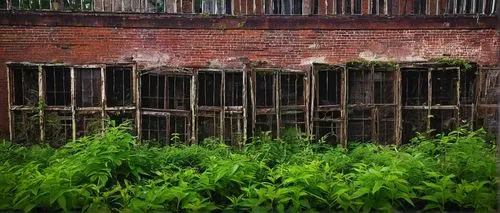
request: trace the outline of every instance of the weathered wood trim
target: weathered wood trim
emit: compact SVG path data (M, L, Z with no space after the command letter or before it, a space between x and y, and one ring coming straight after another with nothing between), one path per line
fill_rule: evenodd
M197 135L197 122L196 118L197 112L197 105L198 101L197 92L198 71L194 69L191 79L191 85L190 96L191 102L190 100L191 117L190 115L191 121L191 139L190 143L193 144L198 144Z
M443 15L439 16L339 16L297 16L291 15L269 16L236 16L214 15L184 14L144 14L122 13L71 13L51 11L44 12L24 11L0 11L0 25L23 26L80 27L140 28L198 29L220 29L224 25L224 29L253 30L317 30L364 29L368 30L375 29L431 29L435 30L442 29L496 29L496 17L480 15L478 20L477 15L447 16ZM345 15L344 5L341 10Z
M70 69L70 81L71 92L71 108L72 130L72 141L75 141L76 139L76 115L76 87L75 83L76 83L75 69L76 68L72 67Z
M13 100L11 88L11 71L9 66L6 66L6 70L7 88L7 95L8 103L7 101L8 109L8 113L9 131L9 140L12 141L14 140L13 119L13 113L11 108Z
M46 104L45 95L45 80L44 82L45 73L42 66L38 64L38 85L39 105L43 104L43 108L45 108ZM45 124L44 113L44 109L37 109L39 114L40 136L40 141L44 141L45 139Z

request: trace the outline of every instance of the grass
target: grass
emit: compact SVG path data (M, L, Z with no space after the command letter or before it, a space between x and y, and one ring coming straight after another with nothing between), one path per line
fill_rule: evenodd
M188 146L180 145L161 147L150 145L138 146L126 126L109 127L104 134L81 138L56 150L44 145L26 148L6 141L0 143L0 211L79 211L102 212L144 212L149 211L172 212L320 212L341 211L354 212L385 211L495 211L496 191L495 147L483 130L471 131L461 129L429 139L419 134L408 144L400 147L352 143L347 147L336 147L324 144L320 141L310 142L301 134L290 130L280 139L273 139L267 134L256 137L242 149L231 148L214 139L206 139L199 145Z

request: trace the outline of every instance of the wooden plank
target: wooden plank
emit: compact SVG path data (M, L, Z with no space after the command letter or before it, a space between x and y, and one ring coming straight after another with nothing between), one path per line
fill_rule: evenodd
M45 73L41 65L39 65L38 68L38 85L39 105L39 113L40 133L40 140L43 141L44 141L45 137L45 133L44 110L40 108L41 105L43 109L44 107L45 109L45 94L44 79Z
M11 83L11 79L10 74L11 76L11 71L9 66L6 66L6 70L7 88L7 95L8 103L7 101L9 111L8 112L9 131L9 140L12 141L13 141L14 137L13 132L13 113L11 109L12 103L12 98Z
M76 131L77 133L76 126L76 90L75 69L76 68L72 67L70 69L70 77L71 83L70 81L71 92L70 90L71 96L71 110L72 128L72 140L75 141L76 139Z
M102 106L101 113L101 120L102 134L104 134L104 129L106 126L105 119L104 121L105 115L105 109L107 104L106 101L106 94L105 83L106 81L105 68L103 65L100 69L101 79L101 101L101 108Z
M347 121L348 117L347 112L347 85L348 87L347 81L348 83L347 74L347 70L345 66L343 68L341 80L341 91L341 109L342 107L341 114L341 118L343 121L341 127L341 135L340 140L341 138L341 144L345 146L345 148L348 144L347 143Z
M197 135L197 124L196 119L197 107L196 109L197 103L197 93L196 95L197 87L197 71L195 70L191 78L191 82L190 99L191 120L191 137L190 142L193 144L198 144Z
M429 115L431 115L432 97L432 81L431 68L429 68L427 72L428 88L428 95L427 99L428 107L427 112L426 127L426 131L430 130L430 119Z
M137 68L137 64L133 64L132 68L133 74L133 78L135 85L134 84L135 104L135 113L136 117L135 120L136 136L137 134L136 140L138 144L141 144L142 134L142 127L141 110L140 105L141 107L141 95L140 84L141 86L140 76Z
M243 69L242 78L243 78L242 85L243 85L242 92L242 98L243 109L242 107L243 113L243 141L241 141L240 147L243 147L245 144L247 140L247 121L248 117L247 110L248 109L247 104L247 76L249 69L249 67L245 64Z

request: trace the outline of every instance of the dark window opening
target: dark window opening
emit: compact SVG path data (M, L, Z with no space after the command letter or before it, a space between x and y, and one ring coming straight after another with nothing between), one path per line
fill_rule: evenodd
M222 106L222 87L221 89L222 83L222 72L204 72L200 71L198 74L198 106Z
M370 104L374 102L372 100L373 96L372 79L371 75L370 70L352 70L352 69L348 71L348 104Z
M230 0L194 0L194 11L195 13L216 14L232 14L232 1Z
M102 131L102 123L103 121L100 112L87 112L83 113L81 112L76 114L76 136L79 137L87 136L99 133Z
M68 111L62 111L60 112L49 112L45 113L44 117L45 127L45 140L50 142L52 146L59 147L65 144L72 139L72 113Z
M276 137L277 135L277 128L276 115L274 114L258 114L260 115L256 115L255 125L255 129L256 133L262 133L270 131L272 135L272 136Z
M45 103L49 106L71 106L71 86L70 69L66 67L50 66L45 66L43 67L45 74L45 99L46 97Z
M453 130L457 127L458 127L459 122L457 119L458 115L456 110L442 109L433 109L432 111L431 109L430 124L430 128L434 130L435 130L436 133L447 133Z
M314 134L318 140L321 137L325 137L328 144L340 144L341 124L342 120L341 119L341 113L339 109L338 111L324 112L316 112L314 118L313 117Z
M475 72L467 71L460 73L460 103L463 104L472 104L474 101L475 95L475 91L476 83L475 85L476 76Z
M375 71L374 74L373 78L374 82L374 92L375 104L393 104L394 102L394 80L393 75L394 77L394 72L387 72L389 71L379 72Z
M11 85L13 101L13 105L36 106L38 103L39 95L38 72L38 67L32 66L15 66L11 67L10 66Z
M36 144L40 142L40 118L38 113L34 113L26 111L15 111L12 113L13 129L13 137L15 142L25 144L27 145L32 144Z
M238 114L227 113L225 114L224 123L224 140L226 144L233 146L240 146L244 142L243 131L244 126L243 125L243 115L238 113Z
M294 129L301 132L305 132L305 114L301 112L285 112L287 113L282 113L280 117L280 126L281 130L279 131L282 131L290 129Z
M428 94L428 90L429 86L428 83L427 70L406 70L402 72L402 99L403 105L410 106L420 106L427 105Z
M198 138L201 140L205 138L212 137L217 137L221 136L221 113L219 112L205 112L201 113L198 113Z
M142 139L147 142L155 142L160 144L161 145L166 145L168 144L167 129L167 118L164 116L142 115Z
M336 105L340 104L340 96L341 84L340 80L341 76L341 72L337 71L319 71L317 79L318 85L315 89L317 94L318 94L317 99L317 106L324 105Z
M120 124L128 123L128 124L131 129L130 133L133 135L135 135L135 122L136 124L135 116L136 118L135 112L131 111L109 111L111 112L107 112L107 119L108 119L112 122L114 122L114 125L117 126L122 125Z
M293 106L304 105L305 100L304 99L304 74L286 73L288 74L281 74L280 77L280 106Z
M165 109L167 104L166 103L167 99L165 97L167 85L166 87L166 76L162 75L149 74L141 77L141 106L148 108Z
M413 0L413 9L412 13L418 15L425 15L426 13L426 4L427 4L426 0Z
M348 138L353 141L358 142L367 142L371 141L372 135L371 137L372 127L372 119L374 119L372 116L371 109L348 109Z
M79 68L75 69L76 79L76 105L80 107L92 107L101 106L101 69L98 68L94 69L83 69Z
M302 0L267 0L265 1L266 9L266 14L285 15L290 15L295 14L293 15L298 15L302 14Z
M415 137L417 132L425 133L427 129L428 111L427 109L421 110L403 109L402 112L402 141L403 143L410 142L411 138Z
M239 73L229 72L225 74L225 106L242 106L243 104L243 73Z
M275 76L273 72L257 72L256 75L255 85L256 89L256 106L259 107L274 107L274 98L275 94L274 83L274 76Z
M189 116L179 115L175 115L171 114L168 118L169 120L168 125L168 129L167 136L170 143L175 142L176 142L174 137L178 137L179 141L180 142L184 142L186 145L188 141L190 136L190 123Z
M133 105L133 101L132 87L133 89L132 80L132 69L129 67L106 67L106 79L105 85L106 91L106 103L108 107L123 106L128 106Z
M376 120L376 131L377 135L376 137L376 141L380 143L389 144L395 142L395 122L396 124L395 115L395 107L391 106L385 107L377 107L376 110L377 119Z
M457 105L457 88L458 74L458 70L442 70L438 71L431 71L432 81L432 105Z

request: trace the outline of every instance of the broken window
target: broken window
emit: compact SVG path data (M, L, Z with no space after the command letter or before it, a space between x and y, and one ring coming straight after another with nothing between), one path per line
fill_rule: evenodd
M345 67L339 66L320 64L313 64L312 81L312 94L313 104L312 115L313 127L312 131L316 138L320 138L323 137L330 144L343 144L345 139L344 130L344 116L342 116L344 112L344 98L345 93L343 83L345 80Z
M252 87L254 88L253 99L255 104L253 108L253 116L255 116L254 129L254 134L261 131L272 131L273 135L278 136L280 132L287 128L294 128L300 131L307 132L307 120L306 118L307 108L305 104L305 90L306 82L304 73L283 70L255 69L252 75ZM277 116L280 116L279 120Z
M85 68L75 68L76 80L76 106L81 107L96 107L101 106L101 100L102 102L101 96L102 91L101 86L102 86L101 75L101 69L97 68L83 69Z
M265 14L283 15L298 14L302 14L302 0L265 0Z
M183 142L188 142L191 138L191 115L192 117L191 104L192 72L188 70L160 69L161 70L146 71L142 73L141 80L141 107L143 112L141 122L141 138L145 140L152 140L160 142L160 144L169 144L173 136Z
M250 80L254 92L252 93L253 97L251 97L253 101L252 107L253 123L253 133L254 135L260 132L270 131L274 134L277 134L277 125L276 118L277 120L276 98L277 70L256 70L252 73L252 77Z
M100 112L91 112L81 111L77 113L76 118L76 136L78 137L87 136L99 133L101 133L103 128L102 123L103 121Z
M22 118L22 122L26 122L28 117L32 120L38 118L38 131L29 130L37 134L40 141L47 141L53 146L60 146L77 137L91 134L102 131L104 124L103 116L106 112L114 113L118 110L128 113L135 113L135 106L129 106L125 109L117 109L103 106L103 88L105 87L113 93L121 97L121 103L132 102L132 79L123 76L124 73L112 71L108 73L108 82L103 81L104 67L91 65L77 66L72 66L45 64L11 64L9 68L9 80L11 95L10 106L15 110L29 110L35 114L21 116L11 115L12 127L18 126L17 122L21 122L18 118ZM25 140L23 134L19 133L14 128L11 130L12 140ZM125 75L132 74L131 67L124 67L119 68L125 70ZM117 103L116 99L111 98L109 103ZM38 97L42 98L39 104ZM116 74L121 76L111 76Z
M105 85L106 91L106 107L128 106L132 106L134 102L133 101L133 97L132 90L133 86L132 75L132 69L129 67L106 67L106 75L105 79L106 79Z
M243 107L244 77L243 72L238 70L199 70L197 77L197 86L198 90L197 95L198 104L197 109L197 123L198 139L201 140L208 137L224 138L224 141L231 143L228 139L239 139L233 142L241 145L243 139L242 135L247 131L243 129L244 118L243 114L244 105ZM239 129L225 129L230 128L238 127L240 124ZM226 115L231 117L226 119Z
M194 0L194 9L195 13L216 14L232 14L232 1L230 0Z
M500 85L500 69L492 67L482 67L479 71L479 75L478 84L481 85L478 96L477 107L477 117L475 120L475 128L483 128L492 133L496 133L499 125L497 91Z
M73 139L73 135L72 120L72 115L71 111L47 111L44 115L44 122L45 136L44 140L50 142L52 146L58 147L63 145Z
M43 67L45 78L44 86L45 90L45 103L49 106L71 106L71 85L70 70L68 67L56 66L45 66Z
M458 88L461 83L460 78L460 69L456 67L449 67L436 64L425 64L412 68L406 68L402 69L402 95L403 111L402 115L403 125L403 142L407 142L413 136L415 131L424 132L434 129L438 132L448 132L460 125L459 114L463 109L459 109L459 99L460 97ZM464 91L464 97L466 96L467 86L470 87L470 83L466 78L472 76L464 76Z
M13 129L12 136L15 142L25 144L27 145L32 144L36 144L40 142L40 118L38 113L29 111L19 111L15 110L17 111L13 111L11 115L13 124L11 124Z
M12 103L13 105L24 106L37 106L39 97L39 87L38 80L39 72L38 67L34 66L11 66L10 69L11 87L12 89L11 94L13 98Z
M361 142L374 141L381 143L392 143L396 142L396 111L395 88L396 70L392 67L380 65L371 65L369 66L353 64L348 66L348 91L347 95L348 99L347 111L348 121L348 139Z

